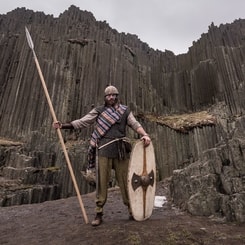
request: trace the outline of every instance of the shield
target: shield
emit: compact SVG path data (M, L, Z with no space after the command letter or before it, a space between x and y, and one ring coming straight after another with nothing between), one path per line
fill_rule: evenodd
M153 210L156 186L156 169L154 149L151 142L149 146L144 147L144 141L137 141L134 145L131 154L129 163L128 176L128 190L130 205L134 219L138 221L142 221L148 219L151 215Z

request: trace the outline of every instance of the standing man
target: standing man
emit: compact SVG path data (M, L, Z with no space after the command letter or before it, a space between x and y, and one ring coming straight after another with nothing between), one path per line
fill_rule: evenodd
M129 214L129 218L132 218L127 189L127 177L130 151L128 142L126 140L126 127L127 125L140 135L143 141L145 146L149 145L151 140L149 136L145 131L141 125L135 118L127 106L120 103L118 96L119 94L117 88L113 86L109 86L105 88L104 97L104 105L98 107L91 110L88 114L81 118L68 123L54 122L54 128L67 129L76 129L85 128L96 122L95 128L91 137L88 155L88 169L94 168L96 160L96 151L98 156L98 166L97 173L98 173L96 186L97 190L96 201L96 209L95 207L96 214L95 218L92 222L93 227L102 224L103 208L107 199L107 193L109 177L110 177L111 169L114 169L116 178L121 191L123 202L128 208Z

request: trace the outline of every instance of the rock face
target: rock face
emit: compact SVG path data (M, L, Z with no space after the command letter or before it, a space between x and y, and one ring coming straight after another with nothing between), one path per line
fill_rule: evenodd
M0 96L0 136L2 140L0 150L1 206L45 201L69 196L75 193L55 131L51 128L52 120L31 52L26 40L24 28L27 25L33 40L35 49L57 117L61 121L75 120L85 114L94 106L100 105L103 101L103 92L106 85L110 83L118 87L122 101L128 105L152 137L155 148L159 179L172 176L171 183L173 202L192 213L198 215L221 215L230 220L245 222L245 174L244 147L245 63L245 20L236 20L232 23L217 27L211 24L208 33L204 34L193 45L186 54L176 55L170 51L155 51L135 35L120 33L113 29L105 22L96 21L92 14L72 6L57 18L45 14L24 9L17 9L5 15L0 16ZM80 171L86 160L87 144L92 128L74 132L66 129L63 134L81 192L85 193L92 190L82 178ZM129 130L129 136L138 138Z
M245 204L245 175L244 152L245 148L244 133L244 124L245 122L243 116L231 121L233 125L227 125L230 127L230 131L225 134L227 137L221 140L214 146L201 152L197 160L189 163L189 165L184 168L174 170L172 178L171 187L172 198L177 205L195 215L202 215L206 216L217 215L220 217L224 217L230 221L234 221L245 222L245 214L244 210ZM220 125L215 127L217 128L221 126Z

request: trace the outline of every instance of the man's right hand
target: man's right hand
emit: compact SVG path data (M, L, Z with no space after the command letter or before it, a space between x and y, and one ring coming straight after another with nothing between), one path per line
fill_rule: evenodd
M53 126L55 129L59 129L57 128L61 129L62 127L62 123L59 121L55 122L53 122Z

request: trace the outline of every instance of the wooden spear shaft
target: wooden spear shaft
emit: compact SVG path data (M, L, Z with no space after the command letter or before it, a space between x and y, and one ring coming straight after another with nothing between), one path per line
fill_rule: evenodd
M66 148L64 142L62 134L60 129L58 127L57 131L60 142L62 147L71 177L76 191L79 202L83 215L86 224L88 223L88 219L83 203L78 186L76 180L72 167ZM54 122L57 122L57 118L51 101L46 85L40 66L36 55L34 49L34 45L32 39L28 30L27 27L25 27L26 35L28 43L33 53L34 58L36 65L41 81L49 106L52 116Z

